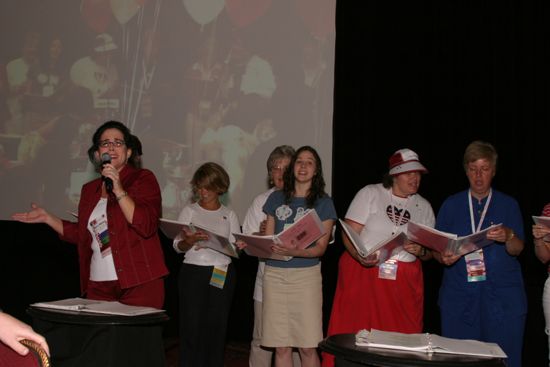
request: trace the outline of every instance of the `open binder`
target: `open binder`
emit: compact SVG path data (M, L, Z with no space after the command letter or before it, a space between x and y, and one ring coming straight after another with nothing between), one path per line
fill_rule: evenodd
M208 235L208 240L199 242L199 246L207 247L232 257L238 258L239 256L237 250L228 238L196 224L188 224L172 220L161 218L160 221L160 227L163 233L169 238L174 239L184 229L189 232L194 232L198 230Z
M339 219L341 226L360 256L369 260L378 259L378 264L382 263L401 250L407 241L407 237L405 233L399 232L388 238L375 244L369 245L363 242L359 234L354 231L344 220Z
M379 348L430 353L439 353L478 356L498 358L507 358L507 356L498 344L478 341L479 340L468 340L448 338L433 334L428 333L420 334L407 334L395 332L389 332L371 329L371 331L363 330L359 331L356 335L356 345L375 348Z
M165 312L164 310L148 307L126 305L116 301L107 301L93 300L81 298L70 298L66 299L48 302L39 302L30 305L34 307L57 310L61 310L76 311L85 313L89 313L110 315L135 316Z
M273 253L271 248L274 244L274 240L272 236L247 235L238 233L234 233L235 239L243 241L248 245L244 248L244 252L250 256L254 256L259 258L268 259L281 260L286 261L290 260L293 256L286 256Z
M461 256L482 248L493 243L493 240L487 239L487 232L499 228L502 224L493 225L483 230L466 236L460 237L458 235L437 230L428 226L410 221L408 224L408 238L412 241L439 252L446 255L456 255Z
M240 240L246 243L245 252L250 255L262 258L266 258L282 260L288 260L293 257L274 254L271 249L274 245L286 246L289 248L303 249L311 245L325 234L325 231L322 222L314 209L311 209L304 215L297 220L291 225L278 234L266 236L241 234L242 233L233 233L236 239Z

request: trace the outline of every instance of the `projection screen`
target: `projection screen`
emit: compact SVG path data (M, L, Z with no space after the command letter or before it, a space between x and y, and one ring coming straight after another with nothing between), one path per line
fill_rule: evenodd
M1 219L8 219L12 213L28 209L33 201L60 217L70 219L77 206L82 184L97 177L86 153L91 144L91 136L98 125L108 120L124 122L140 140L143 147L143 166L155 172L162 191L164 218L175 218L192 195L189 182L195 169L203 162L216 161L225 167L231 178L230 192L222 199L242 218L254 196L266 190L266 159L274 147L283 144L295 146L310 145L320 151L329 193L331 176L334 49L335 35L335 0L3 0L0 5L0 165Z

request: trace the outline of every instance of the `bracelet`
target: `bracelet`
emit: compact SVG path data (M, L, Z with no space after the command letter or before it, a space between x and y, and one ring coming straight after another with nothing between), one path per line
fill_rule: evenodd
M116 200L119 201L123 198L127 196L128 195L126 191L124 191L120 196L116 196Z
M422 257L426 255L426 248L424 247L423 246L419 255L419 257Z
M507 238L505 242L508 242L512 240L515 236L515 234L513 230L511 230L511 236L508 238Z

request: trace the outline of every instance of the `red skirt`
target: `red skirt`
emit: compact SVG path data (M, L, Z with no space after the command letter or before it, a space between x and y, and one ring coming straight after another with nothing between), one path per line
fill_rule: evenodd
M412 262L398 262L397 276L396 280L378 279L378 267L367 268L362 266L345 251L339 261L339 270L337 287L335 293L328 329L328 336L344 333L356 333L362 329L375 329L407 333L421 333L423 326L423 278L421 264L419 260ZM333 355L323 353L322 367L332 367L334 363Z

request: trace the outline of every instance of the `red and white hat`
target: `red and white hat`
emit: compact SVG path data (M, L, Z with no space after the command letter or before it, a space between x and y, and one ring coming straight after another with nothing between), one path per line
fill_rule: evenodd
M114 50L118 48L113 39L112 36L106 33L102 33L102 34L97 35L95 41L94 50L97 52L104 52Z
M418 171L423 173L427 173L428 171L419 161L418 155L414 151L405 148L397 151L390 157L389 162L389 175L393 176L404 173L409 172Z

